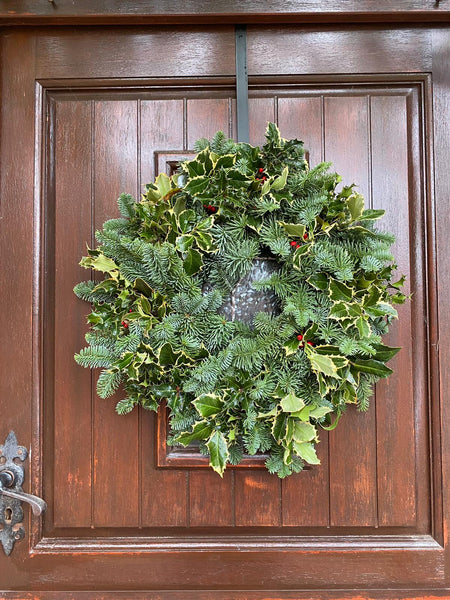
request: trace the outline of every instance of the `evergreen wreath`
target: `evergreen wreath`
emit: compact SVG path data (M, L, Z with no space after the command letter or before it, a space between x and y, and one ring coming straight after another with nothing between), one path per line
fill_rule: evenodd
M84 367L101 368L96 390L102 399L111 396L122 383L127 395L115 407L121 415L140 405L155 412L163 399L170 410L171 444L189 445L196 440L215 471L222 475L228 463L238 464L245 455L266 454L266 469L282 478L302 469L305 463L319 464L315 449L319 428L333 429L348 404L356 404L359 410L367 410L374 382L393 373L385 364L400 350L383 345L382 338L397 313L393 306L407 299L400 290L405 278L391 282L396 266L390 250L395 236L376 229L375 222L385 211L365 209L363 197L350 185L338 190L341 177L330 171L330 162L309 169L301 140L283 140L275 124L268 123L265 143L261 148L229 140L219 131L211 142L203 138L195 144L196 158L181 164L181 172L171 177L161 173L139 202L124 193L118 201L122 218L106 221L96 237L99 244L79 264L105 274L103 281L91 280L75 286L77 296L93 304L86 347L74 357ZM252 282L253 293L272 294L276 309L257 312L250 323L230 318L226 299L260 259L271 260L272 268L263 278Z

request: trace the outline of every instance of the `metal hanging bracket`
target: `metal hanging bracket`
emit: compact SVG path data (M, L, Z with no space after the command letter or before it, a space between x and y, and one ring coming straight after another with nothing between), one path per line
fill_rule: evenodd
M27 448L18 445L16 434L12 430L8 435L4 444L0 446L0 527L0 540L6 555L10 554L16 541L22 540L25 535L23 524L23 516L22 501L30 504L34 514L39 515L43 513L47 506L44 500L36 496L23 492L22 486L24 479L24 470L20 463L24 462L28 455Z
M248 88L247 55L247 37L246 26L237 25L235 29L235 42L236 64L236 84L237 106L237 136L238 142L249 142L249 123Z

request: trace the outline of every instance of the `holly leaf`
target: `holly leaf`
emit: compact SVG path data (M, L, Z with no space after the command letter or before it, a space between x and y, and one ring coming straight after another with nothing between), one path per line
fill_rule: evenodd
M181 233L185 234L192 228L191 224L195 221L195 212L191 209L183 211L179 214L177 218L179 226Z
M328 414L334 411L333 410L333 409L329 407L325 406L319 406L314 408L310 411L309 416L314 418L319 419Z
M203 264L202 262L202 258L201 254L197 250L190 248L184 261L183 265L185 272L189 275L193 275L198 272L201 268Z
M361 359L357 359L354 361L350 361L353 368L361 372L369 373L377 376L383 378L389 376L393 371L389 368L382 362L374 359L365 360Z
M399 317L397 312L389 303L378 302L375 306L367 307L366 310L367 314L374 318L385 316L390 316L394 318Z
M214 168L217 169L221 167L226 168L230 168L234 165L236 158L236 156L232 154L227 154L229 155L223 155L218 158L214 165Z
M272 434L274 438L279 443L285 436L288 417L286 413L281 412L276 418L272 427Z
M385 210L381 209L365 209L359 219L359 221L370 220L376 220L380 218L385 215Z
M297 352L299 348L300 342L297 338L293 338L295 339L290 340L283 345L283 347L285 351L287 356L291 355Z
M80 261L80 265L86 268L92 268L97 271L110 273L118 270L118 266L116 264L112 259L107 257L102 254L98 254L100 255L94 257L90 256L84 258Z
M160 349L158 353L159 364L163 366L173 365L176 361L180 354L174 352L170 343L165 343Z
M310 423L300 421L296 421L294 425L293 438L295 440L298 442L307 442L312 440L316 437L317 433L316 428Z
M288 171L288 167L284 167L282 174L274 179L271 186L272 190L277 191L279 191L285 187L287 181Z
M176 238L176 246L179 251L183 253L187 252L194 242L194 238L191 234L189 235L183 235Z
M210 179L207 177L195 177L188 182L184 189L193 196L197 195L202 194L210 184Z
M304 225L302 224L286 223L282 221L278 221L279 224L283 227L287 234L291 237L296 237L303 238L306 229Z
M308 356L311 363L311 366L314 371L323 373L325 375L333 377L336 377L337 373L337 368L331 357L318 354L314 352L310 352Z
M319 290L324 291L328 288L329 283L328 285L329 277L324 273L316 273L318 274L311 275L307 280L308 283L315 288Z
M209 417L218 413L222 408L224 403L220 396L213 394L203 394L195 399L193 403L200 415L204 417Z
M195 440L202 440L208 438L212 431L212 426L205 421L200 421L195 424L191 432L184 432L176 436L176 443L180 443L184 446L188 446L190 444Z
M294 451L306 462L313 465L320 464L320 460L317 456L315 448L313 444L308 442L302 443L294 442Z
M229 458L227 442L222 432L215 431L206 444L210 455L210 465L222 478Z
M329 295L332 301L346 301L348 302L352 300L353 296L353 290L349 287L343 283L332 279L329 284Z
M384 362L386 362L393 358L402 348L396 347L390 347L380 344L374 344L373 346L376 353L373 357L375 359Z
M350 212L353 221L357 221L362 215L364 211L364 197L359 194L354 194L348 198L347 202L347 206Z
M203 175L204 175L205 172L203 164L200 161L196 160L191 160L193 161L187 161L182 164L183 169L187 171L190 177L193 178Z
M370 325L366 319L365 320L363 316L360 316L360 317L356 319L355 324L358 330L361 339L369 337L371 333L371 329Z
M280 403L281 408L285 412L296 412L301 410L305 405L304 401L291 392L287 395L283 397Z
M155 185L159 191L160 197L163 197L167 195L171 190L171 183L170 178L166 173L163 173L159 174L155 181Z

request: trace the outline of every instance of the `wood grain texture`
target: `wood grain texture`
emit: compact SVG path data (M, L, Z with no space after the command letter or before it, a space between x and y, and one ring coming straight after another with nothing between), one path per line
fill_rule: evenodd
M92 160L91 153L92 105L90 101L69 101L55 103L54 131L49 133L55 136L54 159L55 186L54 195L48 200L56 205L48 208L47 218L54 228L54 240L47 250L54 256L48 257L54 265L54 275L52 289L54 317L54 338L51 345L54 355L54 462L54 524L58 527L87 527L91 525L91 436L92 432L91 413L91 372L74 364L73 355L86 345L84 334L87 328L86 318L90 310L89 305L76 297L72 288L79 282L90 278L90 273L78 265L78 259L86 253L86 243L92 246L91 233L91 170ZM49 325L53 315L48 314Z
M234 478L235 474L230 470L226 472L222 478L210 469L206 472L191 471L189 481L189 525L192 527L202 527L209 526L215 527L234 526Z
M94 454L94 524L98 527L134 527L138 525L139 483L138 451L139 439L138 416L137 411L121 417L115 413L114 407L117 400L124 394L119 392L111 398L104 400L94 396L93 426L94 430L93 450ZM93 153L94 183L94 206L93 225L95 229L100 229L105 220L116 217L118 213L116 199L123 191L136 195L138 185L137 180L137 103L133 101L96 101L94 107Z
M324 590L317 591L293 590L288 591L272 590L259 591L251 590L216 591L192 590L175 591L153 590L129 592L65 592L65 599L70 600L218 600L311 600L314 593L313 600L441 600L450 596L450 588L440 590L423 590L419 589L403 590L389 590L385 591L366 589L362 592L349 589L342 589L338 591ZM35 592L11 592L1 597L8 600L59 600L61 593L52 591L43 591L37 597Z
M330 517L332 525L377 525L376 479L376 431L374 406L367 414L357 413L354 406L350 406L341 420L337 429L330 433ZM365 195L370 204L371 193L369 179L368 99L363 96L347 97L326 97L324 107L325 145L325 160L333 162L333 170L344 175L343 184L356 183L358 191Z
M29 447L32 441L35 452L27 461L24 489L30 492L42 492L42 477L35 477L31 466L40 465L38 471L41 476L44 465L39 462L42 441L41 422L42 397L39 329L36 320L40 299L39 280L41 255L39 222L40 206L38 193L34 206L34 151L33 144L35 87L29 84L33 77L34 50L32 41L26 34L19 32L1 40L1 55L10 57L0 71L2 101L0 108L1 122L0 155L1 172L0 185L0 299L2 309L0 313L0 362L1 366L0 381L1 444L5 440L10 430L14 430L20 445ZM8 568L12 568L12 577L7 579L13 584L21 578L17 564L24 560L27 554L26 543L16 544L13 556L0 555L0 572L5 573ZM28 512L25 508L25 530L29 531ZM35 211L37 219L35 224L32 216ZM9 566L12 557L13 565Z
M140 101L140 177L142 184L150 183L161 170L156 173L155 152L166 150L183 150L185 146L184 111L184 103L183 99L164 100L155 99ZM166 172L165 168L161 172Z
M62 35L44 31L37 39L38 49L37 78L43 78L69 77L92 78L99 78L199 77L234 75L234 29L230 27L221 29L217 31L205 28L183 29L159 27L151 29L141 30L123 28L113 31L108 29L92 31L89 36L89 44L85 43L85 35L77 29L67 31Z
M343 5L341 0L333 0L325 4L320 0L288 0L281 4L273 0L257 0L249 4L234 0L225 4L218 0L206 4L200 0L188 0L175 7L169 0L160 0L156 3L145 0L125 4L117 0L113 2L106 0L80 0L75 6L68 0L60 0L57 6L48 6L43 3L37 4L31 0L23 0L19 6L12 9L6 0L0 2L0 23L5 25L18 24L96 24L127 23L157 25L172 23L183 25L201 23L229 24L240 23L259 23L263 24L284 23L303 23L370 22L444 21L449 19L449 10L445 4L440 5L428 0L385 0L381 3L374 4L371 0L349 0Z
M436 314L431 315L429 346L431 363L439 366L439 376L432 379L430 383L432 398L431 414L433 438L432 455L434 493L436 497L434 516L434 526L438 539L448 547L449 539L449 529L447 524L450 517L450 416L448 408L448 401L450 389L450 350L447 341L450 318L450 255L448 241L448 232L450 223L448 193L450 186L449 170L446 166L450 152L450 134L449 130L450 114L450 76L448 68L448 50L449 30L433 32L433 49L435 76L433 83L433 120L430 124L433 128L435 155L435 173L439 174L434 183L435 200L432 194L428 206L429 220L428 235L432 240L435 229L437 236L437 244L435 248L431 248L428 259L428 267L437 279L438 319ZM450 570L450 554L446 555L446 568Z
M323 114L323 97L320 95L313 97L282 97L278 98L278 125L280 129L282 137L289 139L295 138L300 139L304 142L304 147L309 156L309 163L311 167L316 165L323 160L323 126L322 122Z
M275 122L276 120L276 102L274 98L269 96L270 97L249 97L249 113L251 116L249 120L249 140L251 145L262 145L265 140L264 134L268 121Z
M209 99L205 98L203 99L187 99L186 108L186 119L187 145L188 149L192 149L195 141L203 137L211 139L219 129L224 132L226 136L231 135L231 123L230 104L228 98L219 98Z
M352 28L346 29L326 28L320 29L276 28L264 29L249 26L248 31L248 75L266 75L334 73L382 73L420 71L428 71L431 67L429 59L430 35L426 30L372 28L356 30Z
M236 471L235 476L235 522L236 526L256 526L275 527L281 525L281 480L275 475L271 475L267 472L256 472Z
M416 518L416 496L414 430L413 354L425 344L419 322L417 328L413 328L411 312L423 310L420 305L423 294L421 275L416 273L420 282L414 292L414 300L399 308L399 321L393 324L385 343L403 349L389 364L396 376L378 382L376 392L378 511L380 525L414 525ZM410 248L413 243L410 237L410 228L404 225L410 221L411 206L416 205L413 195L415 191L408 183L413 179L408 170L408 127L410 131L409 153L417 155L421 140L415 138L413 124L408 122L407 97L377 96L370 100L372 190L374 207L387 211L380 227L393 233L398 238L393 250L398 266L398 274L407 276L407 294L411 283L411 271L417 270Z
M156 460L156 440L157 430L155 422L156 415L144 411L142 415L142 442L141 455L142 467L141 524L145 527L185 527L188 523L188 474L182 471L157 469ZM172 99L158 100L141 101L140 114L140 153L141 157L140 176L142 183L150 182L155 174L155 151L175 149L180 150L185 147L185 112L183 99L171 100Z

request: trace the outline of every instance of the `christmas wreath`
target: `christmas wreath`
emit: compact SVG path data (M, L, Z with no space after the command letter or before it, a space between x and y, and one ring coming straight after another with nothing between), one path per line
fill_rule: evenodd
M400 290L405 278L391 282L396 267L390 249L395 237L374 227L385 211L364 209L364 200L352 184L339 190L340 176L330 171L329 162L309 169L301 140L283 140L276 125L269 123L262 148L231 141L220 131L211 142L202 138L195 144L196 158L182 163L180 172L171 177L161 173L139 202L124 194L117 200L123 218L108 220L97 234L98 248L89 250L80 265L105 273L104 279L77 284L75 294L94 305L88 319L92 329L85 335L89 345L75 356L81 366L102 369L97 382L98 395L106 399L122 384L127 396L117 403L117 412L124 415L138 405L154 411L164 399L170 411L170 444L188 445L196 441L209 457L211 467L222 475L228 463L238 464L245 455L265 454L267 470L282 477L301 470L305 463L319 464L315 449L319 428L333 429L348 403L366 411L374 383L392 372L385 364L400 349L383 346L382 337L397 314L392 305L406 301ZM264 309L248 315L248 303Z

